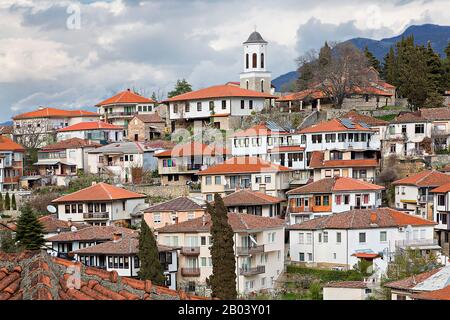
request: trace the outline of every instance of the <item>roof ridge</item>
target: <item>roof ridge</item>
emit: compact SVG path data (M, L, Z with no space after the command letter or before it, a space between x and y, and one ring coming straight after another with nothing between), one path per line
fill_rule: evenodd
M112 200L112 196L110 192L105 188L105 184L102 182L99 183L99 184L102 188L107 194L107 195L110 199L111 200ZM94 184L93 186L95 186Z

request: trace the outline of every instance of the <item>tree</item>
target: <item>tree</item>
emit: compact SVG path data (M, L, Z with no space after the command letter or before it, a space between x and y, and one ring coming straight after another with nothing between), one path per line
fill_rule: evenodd
M207 204L207 210L211 218L211 227L212 245L210 249L213 267L213 271L208 280L212 290L212 296L224 300L233 300L237 298L236 283L236 261L234 251L234 241L233 239L234 233L228 222L227 208L225 206L222 197L216 193L214 197L214 206Z
M370 65L376 70L380 73L382 72L381 68L380 63L376 57L369 51L367 45L364 50L364 53L368 61L369 65Z
M315 282L311 284L308 290L308 297L312 300L322 300L323 298L322 292L322 288L319 282Z
M326 41L324 45L320 50L319 55L318 62L321 67L325 67L330 64L330 63L332 59L332 51L330 47Z
M141 280L151 280L155 284L160 285L164 285L165 279L163 272L163 268L159 259L159 255L158 251L157 244L152 231L144 220L143 220L141 224L139 236L139 250L138 254L140 261L140 269L138 275Z
M43 235L43 227L42 225L28 203L21 207L21 214L19 218L17 223L16 236L16 240L21 248L28 250L39 250L45 243Z
M17 207L15 194L12 195L11 204L11 209L13 210L17 210Z
M308 89L313 80L315 67L317 63L317 58L318 60L317 53L313 50L309 50L306 54L302 56L297 59L298 68L297 73L298 71L299 77L296 83L297 91L302 91Z
M4 205L3 196L1 192L0 193L0 212L4 210Z
M17 251L17 248L11 232L10 230L3 230L5 231L0 231L0 251L2 251L8 253L12 253Z
M395 54L394 49L392 46L389 51L384 58L384 62L383 66L382 75L386 82L393 84L395 83L395 73L394 75L395 69L394 71L395 65Z
M5 199L5 210L9 210L11 209L11 205L10 200L9 192L6 192Z
M180 80L177 80L177 82L173 91L170 91L168 94L168 98L170 98L184 93L191 92L192 90L192 86L184 79Z
M158 100L158 99L155 92L153 92L151 98L153 101L157 102Z
M397 251L392 262L388 264L386 275L386 281L393 281L401 279L425 272L436 268L441 265L437 262L437 255L432 251L427 255L422 255L421 251L408 248L405 250L401 250Z

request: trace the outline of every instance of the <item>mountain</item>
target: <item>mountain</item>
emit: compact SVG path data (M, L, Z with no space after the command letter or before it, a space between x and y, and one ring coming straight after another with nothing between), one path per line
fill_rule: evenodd
M432 24L425 24L423 25L414 25L409 27L401 34L397 36L389 38L385 38L380 40L376 40L365 38L355 38L347 40L363 51L367 45L368 48L380 62L383 62L385 56L388 52L391 46L395 45L396 42L400 41L402 37L407 37L413 34L416 44L426 45L429 40L433 49L443 57L445 56L444 51L450 40L450 26L443 26ZM297 71L293 71L282 75L272 80L272 84L274 84L278 93L281 89L282 85L288 83L297 77Z
M12 126L13 125L13 121L5 121L7 122L0 123L0 126Z

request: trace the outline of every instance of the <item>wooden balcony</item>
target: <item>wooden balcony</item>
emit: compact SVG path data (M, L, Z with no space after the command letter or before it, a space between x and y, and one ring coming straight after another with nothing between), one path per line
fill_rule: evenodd
M109 218L109 213L107 212L99 212L95 213L83 213L83 218L86 220L108 220Z
M253 276L259 274L265 273L265 266L263 265L258 266L253 268L241 268L239 274L245 276Z
M181 254L185 256L198 256L200 253L200 247L182 247L181 250Z
M200 276L200 268L181 268L181 275L185 277L196 277Z
M248 255L253 254L260 253L264 252L264 245L260 245L258 246L253 246L241 247L237 247L236 251L237 255Z

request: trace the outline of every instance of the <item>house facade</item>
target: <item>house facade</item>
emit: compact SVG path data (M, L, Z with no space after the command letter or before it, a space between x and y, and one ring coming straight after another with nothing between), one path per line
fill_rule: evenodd
M243 189L227 195L223 199L224 203L228 210L228 212L251 214L266 217L281 217L284 213L282 204L286 201L281 198L268 195L268 194L256 191L252 191L247 189Z
M160 139L166 132L166 122L157 112L150 114L138 114L134 116L128 124L128 140L133 141L147 141L151 140Z
M5 136L0 135L0 192L16 190L20 189L20 181L23 175L23 159L25 151L24 147Z
M373 271L384 274L388 263L393 259L394 253L401 249L410 248L417 250L424 254L430 250L441 250L434 238L434 230L435 222L414 216L389 208L379 208L375 209L364 209L347 211L310 220L289 227L289 252L291 261L307 266L315 267L353 269L360 259L372 261Z
M437 224L435 228L436 237L440 246L442 247L442 252L445 256L450 257L450 240L449 242L450 234L450 182L446 183L430 191L434 194L433 211L433 219Z
M121 142L123 139L123 128L112 124L101 121L97 121L95 122L84 122L69 126L58 130L57 136L57 140L60 141L75 138L86 140L104 145L105 144L116 142Z
M104 183L96 183L91 186L73 193L58 198L52 201L57 208L58 219L66 221L79 222L85 222L94 225L104 226L120 222L127 223L131 223L131 213L139 209L145 202L146 196Z
M284 267L284 221L276 218L269 218L246 214L228 213L228 221L234 232L234 238L236 261L236 287L238 294L243 295L262 290L269 290L274 288L274 283L282 272ZM208 214L203 217L164 227L156 230L159 244L171 246L181 246L179 258L178 288L201 295L210 295L210 290L206 283L206 279L212 274L212 262L209 248L211 244L211 220Z

